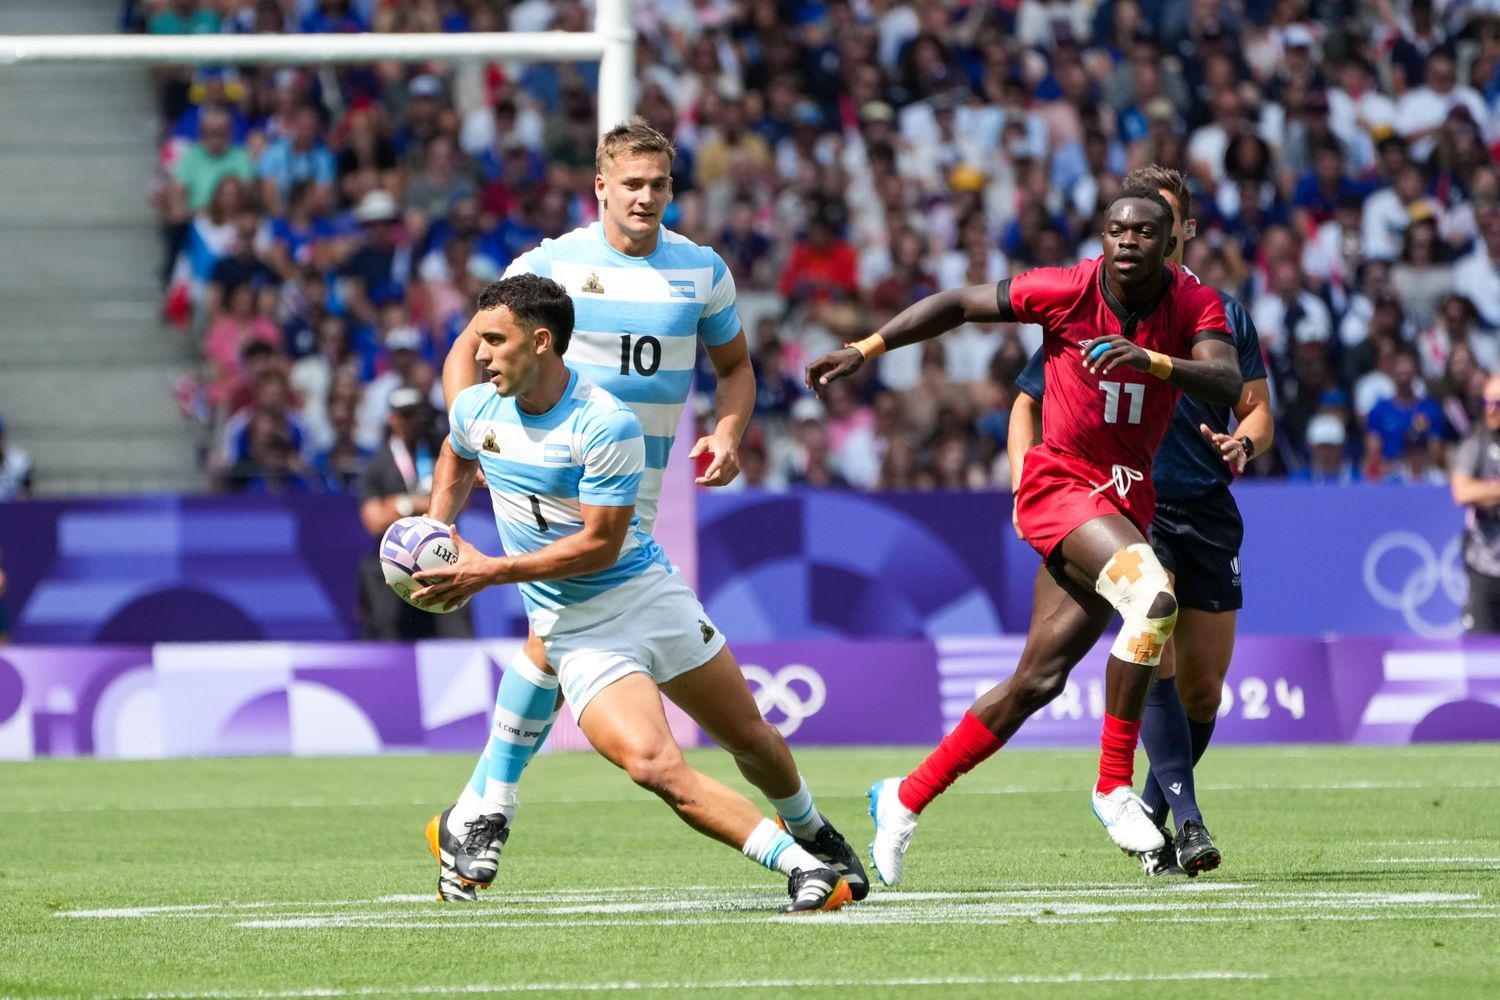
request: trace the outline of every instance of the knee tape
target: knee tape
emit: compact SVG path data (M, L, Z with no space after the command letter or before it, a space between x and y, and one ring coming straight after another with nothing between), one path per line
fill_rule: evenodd
M1111 648L1111 655L1128 662L1154 667L1160 662L1165 645L1172 632L1177 616L1175 597L1170 579L1149 545L1137 542L1115 552L1097 578L1095 588L1122 616L1123 626ZM1170 616L1158 618L1149 617L1151 608L1162 592L1173 597Z

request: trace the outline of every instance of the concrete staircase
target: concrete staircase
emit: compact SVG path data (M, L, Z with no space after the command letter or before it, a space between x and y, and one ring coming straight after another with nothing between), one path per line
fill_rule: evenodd
M6 423L8 443L31 453L38 495L80 495L202 490L205 479L196 468L194 429L178 413L171 386L195 355L189 340L159 321L161 294L157 280L161 246L155 214L146 200L154 162L154 97L146 67L123 64L91 64L74 67L0 68L0 262L0 415ZM0 5L0 34L114 33L118 30L119 0L13 0Z

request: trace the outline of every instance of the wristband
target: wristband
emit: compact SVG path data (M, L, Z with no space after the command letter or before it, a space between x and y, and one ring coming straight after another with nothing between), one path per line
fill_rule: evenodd
M1173 369L1173 363L1171 357L1154 351L1146 350L1150 363L1148 373L1160 379L1165 380L1169 378Z
M878 333L845 345L858 351L866 362L867 361L886 352L887 348L883 337Z

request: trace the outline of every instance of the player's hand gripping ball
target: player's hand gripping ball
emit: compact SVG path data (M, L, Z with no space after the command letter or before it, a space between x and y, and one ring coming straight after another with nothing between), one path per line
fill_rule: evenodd
M433 518L422 516L409 516L396 521L387 530L381 540L379 554L382 572L386 583L407 603L422 610L434 613L449 613L468 603L467 596L447 609L437 604L425 605L413 600L410 595L424 586L413 578L417 572L428 569L445 568L458 562L458 553L448 526Z

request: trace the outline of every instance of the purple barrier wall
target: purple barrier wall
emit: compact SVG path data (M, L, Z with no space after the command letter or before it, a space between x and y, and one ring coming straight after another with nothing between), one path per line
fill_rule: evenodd
M168 644L153 646L13 647L0 651L0 759L85 755L125 758L251 754L309 755L439 751L476 752L483 746L499 671L517 649L516 640L413 644L299 643ZM1262 638L1241 640L1217 738L1238 743L1323 742L1397 743L1457 739L1500 739L1500 640L1445 641L1362 637L1323 640ZM937 740L979 692L1010 673L1021 648L1016 638L872 642L740 643L736 648L761 710L797 745L927 745ZM1064 694L1032 720L1015 742L1018 746L1097 747L1102 699L1103 646L1080 663ZM565 713L549 745L554 749L581 748L585 743ZM680 743L699 744L698 729L673 709L670 716Z

